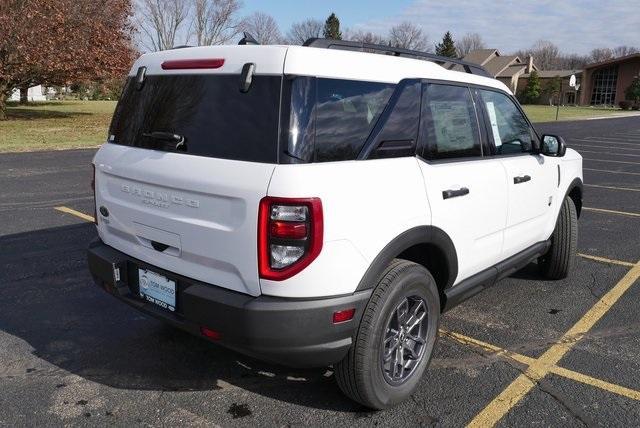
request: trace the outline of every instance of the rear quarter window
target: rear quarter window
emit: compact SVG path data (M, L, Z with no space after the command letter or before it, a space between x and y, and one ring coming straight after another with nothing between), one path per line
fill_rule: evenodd
M239 88L240 75L149 75L140 91L131 77L127 83L113 118L109 133L111 142L130 146L160 150L166 150L165 146L144 135L154 132L167 132L184 136L186 144L186 154L236 160L277 163L281 76L255 76L250 90L243 94Z

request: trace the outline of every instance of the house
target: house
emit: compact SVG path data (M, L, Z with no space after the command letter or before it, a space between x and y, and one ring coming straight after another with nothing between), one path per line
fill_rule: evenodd
M579 103L582 89L581 80L582 70L542 70L537 72L539 78L542 91L538 103L541 104L553 104L557 103L557 95L551 87L555 79L561 79L561 88L556 88L558 91L561 89L562 97L560 101L561 105L574 105ZM518 85L519 90L517 94L521 93L529 82L530 73L521 75ZM569 87L570 77L575 74L578 85L576 88Z
M618 105L621 101L625 100L625 92L635 78L640 76L640 52L626 56L586 65L584 69L582 83L580 103L584 105Z
M28 88L28 102L39 101L46 101L46 97L44 89L42 85L39 85ZM20 101L20 89L15 89L9 98L9 101Z
M528 74L533 70L539 70L534 64L532 56L524 60L514 55L501 55L497 49L482 49L469 52L463 59L463 60L483 66L492 76L501 81L510 88L513 93L517 93L520 86L519 80L524 74Z

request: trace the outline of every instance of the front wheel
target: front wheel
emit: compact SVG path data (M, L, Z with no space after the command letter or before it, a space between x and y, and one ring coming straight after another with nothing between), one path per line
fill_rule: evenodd
M575 256L577 247L578 229L577 213L575 205L571 198L566 197L562 205L555 228L551 237L551 246L547 253L538 259L539 268L542 275L549 279L557 280L566 278L573 267L575 260Z
M386 270L374 290L365 310L353 345L346 357L335 366L335 373L337 382L342 391L352 399L372 409L384 409L405 400L415 391L430 360L436 340L440 314L440 304L438 290L433 277L425 268L415 263L403 260L394 260Z

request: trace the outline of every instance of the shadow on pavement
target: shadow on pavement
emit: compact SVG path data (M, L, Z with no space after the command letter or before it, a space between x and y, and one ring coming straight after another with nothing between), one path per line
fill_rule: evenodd
M0 285L2 292L0 303L0 329L27 342L33 349L33 354L53 365L54 374L59 368L61 377L69 372L89 380L115 388L131 390L182 391L210 391L218 389L239 388L279 400L315 408L357 412L366 410L351 402L341 394L328 370L295 370L257 361L167 326L138 312L110 296L93 284L85 263L85 248L96 235L93 224L80 224L0 237Z

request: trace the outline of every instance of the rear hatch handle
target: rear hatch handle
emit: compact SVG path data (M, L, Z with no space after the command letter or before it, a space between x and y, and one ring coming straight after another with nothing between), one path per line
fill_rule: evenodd
M150 138L154 140L161 141L165 142L169 144L173 143L173 146L169 146L175 150L186 151L186 145L184 136L168 132L156 131L148 133L142 133L143 137Z

